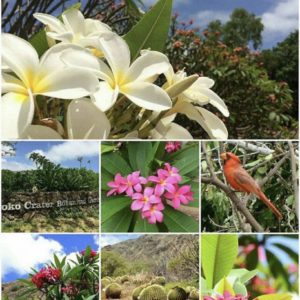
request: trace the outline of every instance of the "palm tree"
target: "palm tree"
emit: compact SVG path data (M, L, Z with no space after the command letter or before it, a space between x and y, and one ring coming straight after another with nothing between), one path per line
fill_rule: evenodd
M83 157L81 156L77 158L77 162L78 160L80 164L80 168L81 170L81 166L83 159Z

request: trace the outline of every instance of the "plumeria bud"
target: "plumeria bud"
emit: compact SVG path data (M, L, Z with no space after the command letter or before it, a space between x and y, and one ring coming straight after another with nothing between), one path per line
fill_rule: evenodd
M169 87L165 90L170 97L171 98L175 98L189 88L199 77L197 74L193 74L195 75L192 75L183 79L183 80L177 82Z

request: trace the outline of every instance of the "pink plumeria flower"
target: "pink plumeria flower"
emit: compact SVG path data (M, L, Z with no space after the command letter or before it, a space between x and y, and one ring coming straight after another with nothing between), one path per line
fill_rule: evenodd
M155 190L155 194L161 196L164 192L166 190L170 192L174 192L175 191L174 184L178 183L177 182L177 180L173 177L169 176L169 177L166 176L165 171L166 170L160 169L157 172L157 176L149 176L148 179L150 181L156 183Z
M164 206L162 203L160 203L152 205L150 209L142 212L142 219L147 218L147 219L150 224L156 224L156 222L162 223L163 221L163 213L160 211L163 211L165 207Z
M165 166L163 171L161 172L167 177L171 177L175 178L177 182L175 183L179 183L182 179L181 174L180 176L179 171L176 167L172 167L169 163L165 163L164 166Z
M181 146L181 142L167 142L165 146L165 151L169 153L176 152L176 151L180 150Z
M138 193L142 191L142 184L146 184L147 182L146 178L140 176L140 171L135 171L127 176L126 179L127 180L126 185L126 189L125 191L127 195L131 197L132 196L134 192L138 192Z
M172 205L174 209L178 209L179 208L181 203L183 204L187 204L191 201L193 201L193 193L191 190L191 186L189 185L185 185L179 188L177 184L175 187L174 185L175 190L171 192L166 192L165 195L166 198L172 200Z
M154 193L154 189L150 187L146 187L143 193L135 193L132 195L132 199L134 200L131 205L131 209L134 211L136 211L142 209L142 211L149 210L151 209L151 205L154 204L161 203L161 199L157 196Z
M107 194L107 196L119 194L123 193L126 189L126 182L127 182L125 178L120 175L122 174L118 173L115 176L114 181L108 182L107 185L111 188L112 188Z

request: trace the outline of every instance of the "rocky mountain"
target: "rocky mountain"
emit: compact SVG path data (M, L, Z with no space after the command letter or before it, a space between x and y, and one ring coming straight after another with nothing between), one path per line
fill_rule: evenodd
M186 234L177 235L171 234L155 234L149 235L145 234L136 239L130 239L113 245L105 246L102 250L118 252L123 257L130 261L139 260L148 261L153 259L158 260L163 257L169 257L175 256L179 252L189 247L192 243L196 243L200 240L198 235Z

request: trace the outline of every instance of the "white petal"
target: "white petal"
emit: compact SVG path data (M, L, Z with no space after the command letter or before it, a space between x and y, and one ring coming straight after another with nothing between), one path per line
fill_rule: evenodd
M27 96L22 94L10 93L6 93L2 98L1 102L2 122L1 120L2 128L2 139L15 138L20 138L20 136L25 129L32 121L34 113L34 103L32 95Z
M186 102L181 102L176 105L175 109L179 113L184 114L190 119L195 121L208 133L211 138L220 139L228 139L228 132L223 122L216 116L212 113L205 109L198 107L196 107L190 103Z
M166 88L165 89L165 90L171 98L174 98L178 96L189 89L198 78L198 75L196 74L194 75L192 75L176 82L170 86Z
M209 103L214 106L226 117L230 116L229 115L229 112L227 107L223 100L215 93L211 90L207 88L203 88L198 90L200 91L199 92L209 98Z
M127 75L126 76L126 82L139 81L147 81L150 79L155 78L159 75L165 73L169 69L170 65L169 61L166 55L156 51L143 50L142 55L135 60L130 67Z
M134 82L121 87L120 92L127 96L129 99L137 105L146 109L156 111L160 111L170 109L172 106L172 102L170 98L166 92L161 88L153 84L144 82Z
M111 28L106 24L98 20L88 18L86 19L85 20L85 35L99 35L99 33L108 32L106 31L111 31Z
M97 92L92 95L91 98L94 102L93 102L100 110L104 112L111 108L113 106L117 99L119 93L119 89L118 88L112 89L110 85L108 83L104 82L100 82L99 85L100 87Z
M130 63L130 51L128 46L126 42L120 37L116 34L103 34L99 39L101 49L107 61L113 72L114 76L117 81L121 79L128 71Z
M60 33L50 32L46 32L47 36L55 40L61 41L65 43L71 43L73 39L73 34L70 32Z
M55 72L59 69L63 69L66 68L66 64L62 61L61 56L64 52L65 51L84 51L81 46L76 45L69 43L59 43L49 49L45 52L41 58L40 65L39 73L43 76L48 75L53 72Z
M170 124L166 126L165 127L161 121L157 124L157 125L155 129L151 130L150 134L152 139L169 139L173 140L186 139L193 139L192 135L184 128L181 126L175 123L170 123Z
M35 91L38 94L46 95L46 96L63 99L74 99L84 97L96 92L99 87L99 83L98 79L94 75L89 72L72 67L65 68L52 73L48 76L42 79L39 83Z
M38 55L36 51L31 44L24 40L18 37L11 34L3 33L2 36L2 63L7 66L28 86L30 86L32 78L34 75L38 67L39 61Z
M175 75L172 65L169 65L169 67L167 71L166 70L165 75L167 80L167 84L166 87L171 86L174 82L174 77Z
M111 71L107 65L102 61L93 55L87 50L80 48L74 48L70 50L63 51L60 57L65 64L87 70L94 73L97 77L108 82L113 83L113 75Z
M62 138L58 133L58 132L46 126L38 125L29 125L23 133L22 132L21 138L24 139L49 139L53 140L54 139L62 139Z
M204 77L199 77L199 78L194 84L195 87L201 88L205 87L203 88L209 88L213 87L214 83L214 80L210 79L212 78Z
M78 9L74 9L72 8L67 10L62 14L62 18L68 30L69 30L76 34L76 33L81 34L79 33L84 33L84 17L81 12Z
M27 90L22 81L11 75L4 73L2 75L2 93L5 94L3 93L13 92L26 95L28 94Z
M80 99L78 100L73 100L70 104L68 108L67 117L67 123L69 139L102 139L107 138L110 132L111 127L106 115L87 99Z
M228 132L226 127L224 123L215 115L209 111L203 108L197 106L197 110L202 114L203 118L208 130L207 131L211 138L219 139L223 140L228 138Z
M50 30L55 32L58 33L64 33L66 30L66 28L62 22L57 18L52 16L52 15L41 13L37 13L33 14L33 16L42 23L50 28Z

